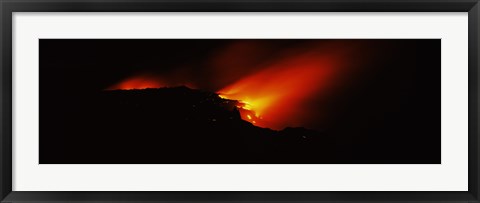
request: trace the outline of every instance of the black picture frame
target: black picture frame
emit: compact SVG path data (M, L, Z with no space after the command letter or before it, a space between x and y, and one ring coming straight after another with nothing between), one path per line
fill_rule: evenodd
M90 0L86 1L74 0L0 0L1 20L0 42L1 48L0 60L1 64L0 75L1 79L0 98L1 124L0 149L0 198L2 202L39 201L50 202L55 201L106 202L126 201L131 202L149 201L158 202L296 202L304 201L319 202L368 202L372 201L389 202L397 201L408 202L428 201L435 202L453 201L458 202L479 202L480 189L479 162L479 135L478 128L479 104L478 100L479 58L479 39L480 7L479 0L366 0L253 0L232 0L228 1L216 0L139 0ZM12 191L12 12L468 12L468 16L469 116L469 150L468 191L461 192L438 191L434 192L325 192L180 192L32 192Z

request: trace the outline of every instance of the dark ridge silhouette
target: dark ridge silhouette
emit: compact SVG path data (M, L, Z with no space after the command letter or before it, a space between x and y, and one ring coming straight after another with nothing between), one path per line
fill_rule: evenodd
M111 90L101 92L84 100L75 107L75 112L68 112L81 118L92 118L88 120L83 120L81 124L72 122L70 126L62 126L66 129L72 129L68 134L78 139L64 139L65 148L61 148L61 154L42 156L42 163L113 163L117 164L126 163L181 163L185 164L202 163L328 163L333 160L340 161L335 155L335 141L328 136L319 132L302 128L289 128L279 131L257 127L246 121L242 120L236 106L238 101L219 98L218 94L199 90L195 90L182 86L167 88L135 90ZM44 150L44 153L56 153L51 150Z

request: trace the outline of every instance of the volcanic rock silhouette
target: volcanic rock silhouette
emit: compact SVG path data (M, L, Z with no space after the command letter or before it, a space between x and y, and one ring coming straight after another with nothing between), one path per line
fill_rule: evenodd
M302 128L287 128L281 131L275 131L270 129L257 127L246 121L242 120L236 106L238 101L219 98L218 94L199 90L195 90L183 86L167 88L134 90L110 90L101 92L87 101L80 104L76 107L76 115L86 116L90 115L91 119L83 121L84 128L70 128L75 130L69 133L77 137L74 143L67 143L68 148L62 149L62 156L51 156L59 158L66 157L63 161L74 160L86 163L180 163L186 164L193 163L291 163L328 162L335 158L333 140L319 132ZM54 163L60 160L41 160L47 163Z

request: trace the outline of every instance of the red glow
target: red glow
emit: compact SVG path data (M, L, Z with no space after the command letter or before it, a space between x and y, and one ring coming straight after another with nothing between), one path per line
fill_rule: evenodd
M240 78L242 78L259 70L256 69L259 63L264 63L271 56L272 52L276 51L272 45L261 41L237 41L224 47L217 52L208 60L209 70L210 74L206 77L209 77L209 85L214 89L220 89L236 81Z
M301 125L302 114L307 114L309 110L302 107L302 102L313 95L317 95L320 90L327 87L335 73L338 72L338 67L331 58L317 56L317 55L306 54L279 61L269 66L256 73L241 79L219 91L219 93L222 97L235 100L239 100L242 104L239 108L243 120L248 121L257 126L279 130L289 126Z
M111 90L124 90L139 89L156 88L160 88L165 86L164 84L160 82L158 78L156 78L145 76L135 76L137 77L132 77L122 81L119 83L115 85L108 88L106 89Z

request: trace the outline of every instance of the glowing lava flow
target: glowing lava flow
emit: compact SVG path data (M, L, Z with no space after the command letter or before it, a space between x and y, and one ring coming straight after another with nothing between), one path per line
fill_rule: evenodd
M251 123L255 125L261 126L265 126L263 123L262 116L261 116L252 109L250 104L244 101L242 101L236 100L239 102L236 106L240 113L242 119ZM227 96L220 94L219 93L219 97L225 99L232 99Z

